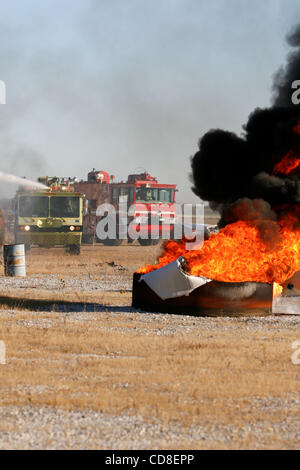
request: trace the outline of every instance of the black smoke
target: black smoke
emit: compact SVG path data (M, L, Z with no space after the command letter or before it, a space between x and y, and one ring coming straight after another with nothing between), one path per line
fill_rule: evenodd
M300 24L288 38L289 45L298 48L289 55L287 67L276 74L273 88L275 95L274 106L267 109L256 109L249 117L247 124L243 126L244 131L242 136L219 129L211 130L202 137L199 142L199 151L193 156L191 160L193 188L194 193L203 200L209 201L212 208L219 211L221 215L220 227L238 220L248 220L255 216L261 228L262 238L271 239L270 232L270 227L275 229L274 214L276 220L276 207L300 203L300 185L299 170L288 175L274 174L274 167L290 152L294 155L300 155L300 134L294 131L296 125L300 123L300 105L292 105L291 97L292 93L291 83L295 80L300 80ZM269 220L271 224L264 224L261 220ZM263 201L253 205L252 201ZM266 234L262 235L265 227Z
M215 203L232 203L241 198L262 198L272 205L281 203L296 202L298 197L298 182L294 176L282 177L272 175L275 165L291 150L297 153L300 148L300 135L294 133L293 129L300 118L300 107L287 108L257 109L250 117L248 122L244 127L245 133L242 138L232 133L219 130L212 130L205 134L199 143L199 150L192 159L192 166L193 190L201 199Z
M285 107L292 105L291 100L291 88L294 81L300 80L300 25L297 25L287 37L287 42L290 46L296 48L287 56L287 63L285 67L281 67L277 73L275 74L273 86L273 102L274 106Z

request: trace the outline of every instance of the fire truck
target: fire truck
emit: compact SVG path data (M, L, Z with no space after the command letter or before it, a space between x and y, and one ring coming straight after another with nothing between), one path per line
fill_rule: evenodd
M115 177L106 172L93 169L88 175L87 181L74 182L74 190L85 195L85 213L83 223L83 242L88 244L101 242L107 245L116 246L120 245L125 237L131 244L136 238L141 245L152 245L158 243L165 230L172 232L176 217L175 197L178 185L172 184L160 184L157 179L146 172L139 174L130 174L125 182L115 182ZM120 216L121 210L128 209L126 223L131 227L131 231L127 230L124 237L124 225L121 232L120 217L117 217L116 237L98 238L97 224L103 217L97 210L102 204L109 204L114 207L116 215ZM134 239L131 235L132 231L138 235ZM151 238L150 234L155 232L156 236Z
M47 248L55 246L62 245L72 254L79 254L82 236L83 218L83 195L78 192L74 191L74 188L67 179L56 177L42 177L37 180L47 188L43 189L36 189L20 187L15 198L15 242L24 244L27 251L34 245Z

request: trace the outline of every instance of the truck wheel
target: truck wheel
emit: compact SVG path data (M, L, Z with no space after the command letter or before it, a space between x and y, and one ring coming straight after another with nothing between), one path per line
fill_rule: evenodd
M82 237L82 243L87 244L93 244L94 242L94 236L91 234L83 234Z
M105 246L120 246L122 244L123 240L119 239L106 239L102 241Z
M75 245L75 244L73 245L69 245L66 251L70 253L72 255L79 255L80 253L80 245Z
M158 244L160 240L158 239L143 239L139 238L138 241L141 246L149 246L156 245Z

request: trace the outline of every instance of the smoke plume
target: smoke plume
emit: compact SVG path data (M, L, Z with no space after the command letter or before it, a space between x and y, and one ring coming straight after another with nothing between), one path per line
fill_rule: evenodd
M289 45L296 48L288 57L287 65L276 74L273 87L274 96L273 107L266 109L257 109L250 115L247 123L243 126L244 132L241 137L219 129L211 130L199 140L199 150L191 160L193 188L194 193L204 200L209 201L212 208L221 213L220 226L242 220L255 224L266 246L275 246L280 241L277 221L283 208L295 212L295 207L299 208L300 196L300 106L293 105L291 99L292 92L291 83L295 80L300 80L300 25L298 25L288 37ZM278 165L282 160L293 166L283 171Z
M245 197L252 199L261 198L272 204L296 202L298 196L296 179L293 175L282 178L272 175L275 165L291 150L297 153L300 148L300 134L293 134L293 129L300 119L300 107L288 108L257 109L250 117L248 123L244 126L245 134L242 138L234 134L220 130L211 130L199 141L199 150L192 159L192 175L194 184L193 189L194 193L204 200L220 203L229 203Z
M291 106L291 86L293 82L300 79L300 24L298 24L287 37L287 43L292 47L296 49L288 55L287 61L287 65L285 67L281 67L275 75L273 87L273 102L274 106L285 106L283 107Z

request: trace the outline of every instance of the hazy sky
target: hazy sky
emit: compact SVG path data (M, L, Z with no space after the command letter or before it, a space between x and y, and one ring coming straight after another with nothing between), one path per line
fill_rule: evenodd
M197 201L190 190L189 173L189 156L196 152L198 139L210 128L220 127L240 133L249 113L255 108L270 105L272 77L275 71L284 63L288 49L284 39L291 27L300 21L300 0L42 0L11 0L0 2L0 79L7 83L7 105L0 105L0 169L33 178L39 175L78 176L83 177L94 167L105 170L115 175L118 180L124 179L138 168L144 168L164 183L177 183L179 187L178 199L182 202Z

